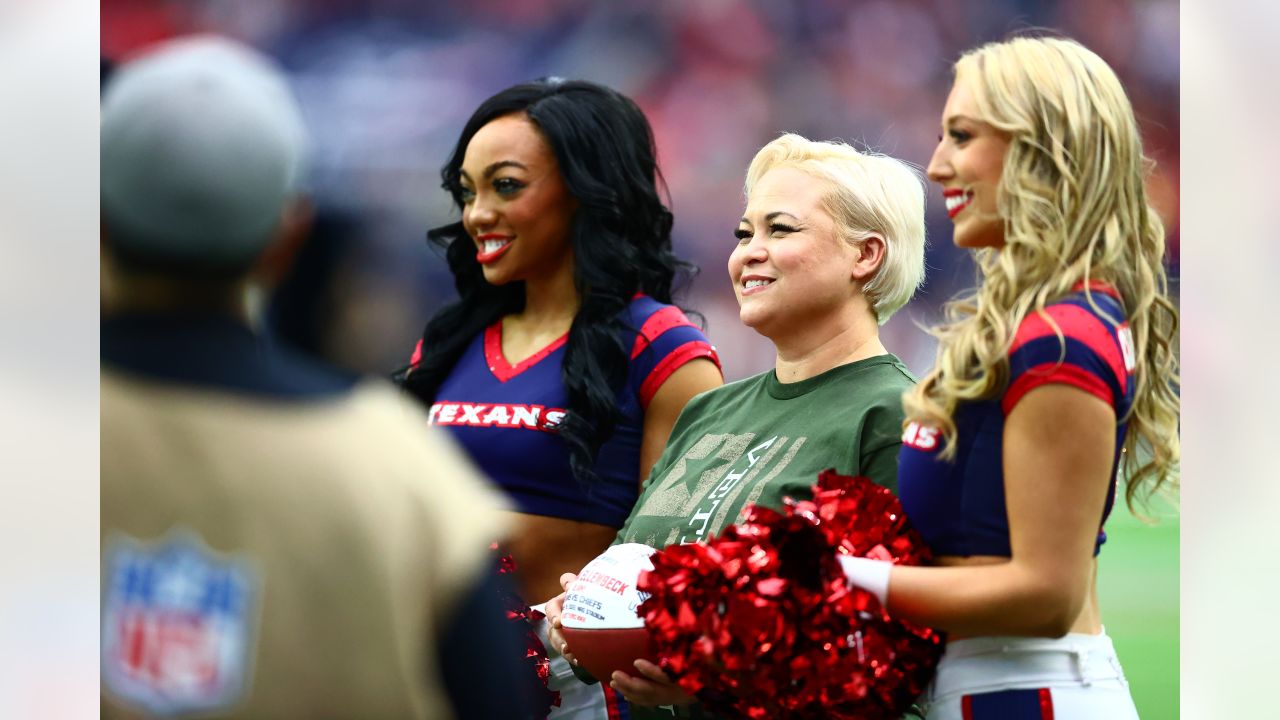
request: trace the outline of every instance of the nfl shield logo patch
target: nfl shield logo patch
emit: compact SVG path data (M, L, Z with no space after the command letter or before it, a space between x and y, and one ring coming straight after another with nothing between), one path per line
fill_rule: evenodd
M109 540L103 556L104 583L101 668L103 689L120 699L160 716L227 709L244 697L250 683L261 578L247 556L223 555L212 550L194 533L178 529L156 543L145 543L118 535Z

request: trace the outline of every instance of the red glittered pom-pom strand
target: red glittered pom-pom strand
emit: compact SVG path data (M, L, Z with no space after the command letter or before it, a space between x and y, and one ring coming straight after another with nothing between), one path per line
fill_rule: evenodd
M540 680L545 691L543 698L547 710L535 713L534 717L539 719L547 717L551 708L561 706L560 693L549 689L548 685L550 678L550 662L547 651L534 628L534 624L542 619L545 615L531 607L514 591L508 591L500 598L508 621L516 623L525 642L525 659ZM502 551L497 542L490 543L490 551L497 556L497 574L502 575L513 573L516 569L516 563L510 554Z

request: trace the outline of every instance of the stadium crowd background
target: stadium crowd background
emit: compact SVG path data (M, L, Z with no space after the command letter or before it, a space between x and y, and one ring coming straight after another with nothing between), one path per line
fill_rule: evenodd
M302 273L274 311L286 334L343 366L384 374L404 363L429 314L454 291L440 254L425 245L424 231L455 216L437 174L467 117L479 101L502 87L538 76L580 77L608 84L637 100L652 122L675 217L676 251L702 268L681 303L706 315L708 334L721 352L728 381L772 367L770 344L740 325L725 266L743 204L742 181L755 150L784 130L819 139L839 138L925 166L936 142L941 107L950 86L949 63L969 46L1035 26L1060 30L1099 52L1120 74L1142 120L1147 152L1157 163L1149 190L1168 227L1174 292L1178 270L1178 5L1164 0L1050 2L1002 0L957 3L944 0L801 1L716 0L621 3L580 0L469 0L462 2L302 0L102 0L102 52L117 59L147 42L180 33L211 31L238 37L281 59L291 73L315 146L311 183L324 221ZM884 344L918 374L932 365L935 344L918 326L934 323L945 300L974 282L967 255L953 247L940 193L929 188L927 278L923 292L886 327Z
M310 182L321 217L312 245L271 309L272 319L286 338L340 365L385 375L403 365L429 314L454 293L441 253L425 245L425 230L456 217L438 174L466 118L483 98L515 82L546 75L585 78L610 85L637 100L652 122L675 217L675 250L703 269L678 302L705 315L707 332L723 358L727 381L773 367L770 343L740 325L725 266L743 204L742 179L753 152L785 130L820 139L838 138L925 166L936 142L940 111L951 82L949 66L963 49L1033 27L1061 31L1098 52L1120 74L1141 121L1147 155L1156 162L1148 190L1168 229L1171 294L1179 289L1179 7L1172 0L867 0L663 0L635 3L582 0L466 0L428 3L398 0L101 0L102 56L118 60L151 41L191 32L216 32L241 39L280 59L290 73L314 143ZM1102 562L1103 607L1144 718L1178 715L1178 522L1173 514L1153 528L1116 516ZM942 302L975 283L968 255L954 248L940 193L929 187L926 287L882 330L884 344L919 375L932 365L935 343L921 328L939 320Z

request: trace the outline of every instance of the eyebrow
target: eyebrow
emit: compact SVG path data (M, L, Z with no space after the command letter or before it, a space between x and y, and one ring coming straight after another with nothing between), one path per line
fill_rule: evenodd
M981 121L969 116L961 114L954 114L944 119L943 124L944 128L948 125L953 124L957 121L965 121L973 123L979 123Z
M765 217L765 222L769 222L780 216L785 215L799 222L800 218L788 212L782 211L775 211L767 214ZM744 216L740 221L740 224L744 222L750 224L748 218Z
M500 169L507 167L513 167L525 170L528 170L527 166L513 160L502 160L490 164L484 170L482 175L484 179L490 178ZM469 174L464 169L459 169L460 176L471 179Z

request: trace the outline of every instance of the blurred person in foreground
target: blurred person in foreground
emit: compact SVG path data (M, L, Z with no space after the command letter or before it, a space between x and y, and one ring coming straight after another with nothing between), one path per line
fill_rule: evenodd
M602 85L551 78L513 86L484 101L471 117L441 175L461 213L461 220L430 231L429 239L445 246L460 298L431 317L402 383L429 407L431 424L447 426L472 458L508 493L516 506L509 546L525 600L543 602L560 592L559 577L566 569L579 569L606 548L628 516L685 403L696 394L722 384L718 357L702 332L672 303L672 286L682 265L671 250L672 215L659 196L655 147L649 123L634 101ZM551 685L563 701L551 717L612 718L626 710L611 688L587 687L573 679L567 662L551 647ZM545 639L546 622L536 624Z
M901 397L916 381L907 368L880 343L879 328L914 295L924 276L924 184L918 172L895 158L862 152L839 142L817 142L789 133L764 146L751 162L745 182L746 206L727 265L743 323L773 342L777 350L775 369L699 395L684 409L636 507L615 541L656 547L709 540L737 520L748 502L780 510L784 497L808 498L820 472L831 467L845 475L862 475L895 491L903 420ZM635 718L708 717L657 665L638 658L634 675L616 671L608 682L632 703ZM559 626L564 595L547 605L553 624L552 644L565 645ZM566 589L576 575L562 577Z
M281 350L251 330L247 289L254 284L269 285L285 271L306 232L309 213L298 188L306 144L300 117L279 70L259 53L225 39L198 37L166 42L118 68L103 97L101 133L101 241L104 288L101 333L101 675L103 717L189 715L238 718L485 718L526 716L526 696L518 686L520 642L502 616L488 545L503 532L502 502L443 435L420 430L426 416L387 382L351 377ZM511 684L509 692L491 692L496 678Z
M958 246L974 250L982 281L973 295L950 303L935 368L906 398L907 419L898 483L906 512L943 567L897 567L864 558L841 558L852 581L876 593L892 615L950 633L928 701L928 719L1133 718L1138 717L1111 640L1105 635L1096 589L1097 560L1122 469L1129 501L1174 479L1179 452L1175 308L1166 296L1163 228L1144 193L1145 163L1133 110L1115 74L1096 54L1070 40L1022 38L977 47L955 65L955 82L942 114L942 136L927 170L942 188Z

